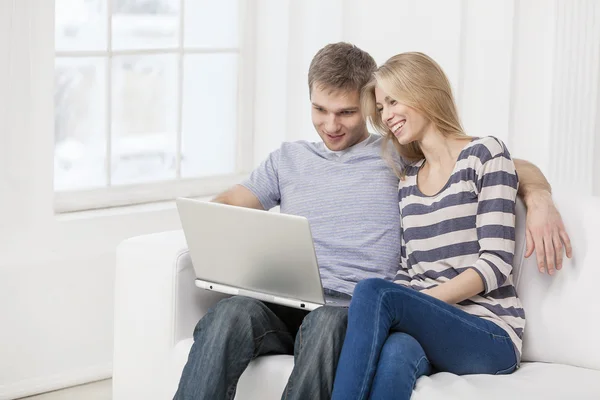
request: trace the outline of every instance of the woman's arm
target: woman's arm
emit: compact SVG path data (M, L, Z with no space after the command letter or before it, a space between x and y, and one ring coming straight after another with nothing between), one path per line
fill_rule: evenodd
M492 148L499 147L491 154L481 156L479 167L474 166L475 174L473 178L475 184L478 202L476 221L477 238L479 246L479 258L471 265L459 269L459 275L436 287L423 292L451 304L460 302L481 293L488 293L502 286L512 271L515 243L515 203L517 194L518 182L513 161L502 143L498 141Z
M472 269L468 269L450 280L442 284L432 288L423 290L421 292L429 295L450 304L455 304L472 297L480 293L484 290L484 286L483 281L479 274Z

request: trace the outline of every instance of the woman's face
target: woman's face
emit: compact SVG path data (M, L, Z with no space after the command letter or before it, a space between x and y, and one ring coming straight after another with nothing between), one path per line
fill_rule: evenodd
M392 98L377 85L375 89L376 106L383 123L397 139L400 144L405 145L422 139L430 123L430 122L422 113L411 107L403 104Z

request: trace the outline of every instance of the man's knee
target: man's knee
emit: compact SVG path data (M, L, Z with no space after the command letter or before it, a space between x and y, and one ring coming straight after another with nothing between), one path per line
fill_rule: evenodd
M305 318L296 337L295 346L296 368L302 369L306 369L305 374L317 373L322 375L314 378L322 381L326 381L328 376L333 383L333 378L346 333L348 316L348 309L341 307L323 306L309 313ZM310 365L304 365L309 361Z
M233 296L222 300L215 306L215 311L225 316L236 317L242 315L249 315L254 316L263 314L267 308L265 304L257 299L241 296Z
M303 335L315 337L321 341L327 341L328 339L341 338L343 340L346 331L348 320L348 309L344 307L323 306L309 313L304 319L301 328Z
M232 333L238 332L251 331L253 326L257 324L264 323L268 318L267 313L268 309L265 304L258 300L251 298L240 296L234 296L222 300L206 315L198 322L195 333L203 329L209 329L220 335L226 336Z

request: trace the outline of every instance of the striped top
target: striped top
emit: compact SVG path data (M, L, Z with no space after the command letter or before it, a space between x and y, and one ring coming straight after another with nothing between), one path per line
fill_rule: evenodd
M461 152L451 176L445 186L434 196L423 195L417 185L417 174L426 160L418 161L407 168L406 180L400 182L399 199L401 218L401 267L395 278L396 283L404 284L418 290L434 287L451 279L470 268L476 271L483 281L485 289L482 293L455 305L460 309L495 323L507 332L514 343L518 359L520 359L525 318L524 311L513 284L512 267L515 244L515 205L518 183L515 167L508 151L502 142L492 137L474 138Z
M357 282L369 278L380 278L392 281L400 263L400 216L397 199L398 179L381 156L382 137L373 134L365 140L341 152L331 152L322 142L314 143L304 141L284 143L261 164L242 185L250 190L267 210L279 205L282 213L306 217L310 224L323 287L351 295Z

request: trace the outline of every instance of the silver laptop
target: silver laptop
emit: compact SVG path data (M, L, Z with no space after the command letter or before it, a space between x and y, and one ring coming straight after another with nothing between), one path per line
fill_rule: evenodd
M349 302L349 296L333 297L324 294L308 219L303 217L207 202L185 198L177 198L176 203L197 279L195 283L198 287L223 293L251 297L267 302L308 310L313 310L325 304L347 306Z

